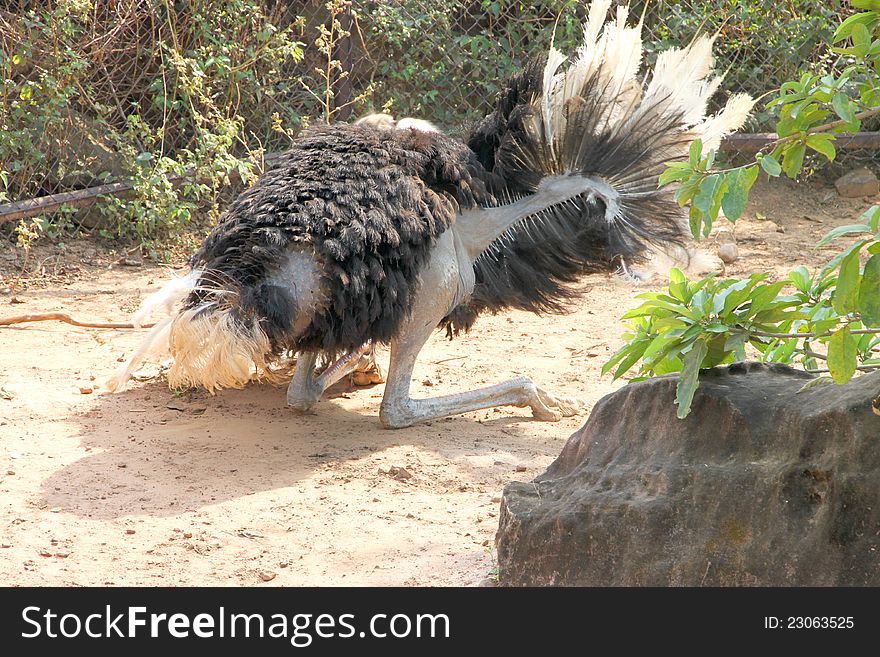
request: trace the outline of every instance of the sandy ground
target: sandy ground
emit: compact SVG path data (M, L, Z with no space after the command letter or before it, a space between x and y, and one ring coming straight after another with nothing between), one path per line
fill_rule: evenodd
M533 479L555 458L568 436L581 426L597 400L624 384L599 375L602 364L621 344L621 314L637 303L636 294L658 288L661 279L637 286L608 275L587 278L579 310L563 317L538 317L518 311L480 319L471 334L449 342L438 332L423 350L412 381L415 396L428 396L468 389L526 373L547 390L584 399L586 413L554 424L534 421L527 410L508 407L468 414L397 431L382 430L377 417L383 385L355 389L343 381L328 392L313 415L297 416L285 407L284 389L260 384L211 396L203 392L173 394L159 376L136 382L124 394L109 395L101 385L142 337L142 331L79 328L52 321L0 329L0 579L6 585L239 585L246 586L353 585L453 586L491 582L500 496L507 481ZM124 321L141 299L165 280L169 270L154 266L124 266L116 256L85 243L34 254L22 280L20 254L0 245L0 317L58 310L91 321ZM741 258L725 271L733 277L764 269L780 275L818 255L812 245L832 226L851 222L876 199L841 200L828 185L796 186L784 183L758 187L747 215L734 226ZM822 261L836 249L817 252Z

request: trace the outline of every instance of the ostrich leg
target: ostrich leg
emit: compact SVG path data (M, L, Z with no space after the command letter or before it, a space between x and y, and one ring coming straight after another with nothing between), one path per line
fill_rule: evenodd
M370 344L368 343L359 348L347 353L338 359L319 375L315 377L315 364L317 357L317 352L304 352L299 355L295 371L287 392L287 403L297 411L305 412L311 409L326 389L352 372L358 367L362 359L370 350Z
M403 339L392 342L390 368L384 396L380 411L380 420L385 428L403 428L417 423L482 409L506 405L521 407L530 406L536 420L554 421L577 414L583 407L582 401L572 398L556 397L538 388L532 380L523 376L501 383L465 392L424 399L413 399L409 393L411 376L417 355L433 328L425 332L407 334Z
M409 395L412 373L419 352L442 318L455 303L459 282L458 264L452 239L439 241L427 268L422 272L420 290L416 297L411 315L405 320L398 335L391 343L391 356L387 382L380 410L380 420L385 428L402 428L420 422L472 411L504 405L531 407L534 417L539 420L556 421L579 412L583 405L576 399L555 397L538 388L532 380L526 377L520 377L498 384L466 392L425 399L414 399Z

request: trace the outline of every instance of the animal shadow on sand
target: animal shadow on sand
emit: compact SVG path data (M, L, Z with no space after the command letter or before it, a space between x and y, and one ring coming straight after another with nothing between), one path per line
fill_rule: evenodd
M503 412L496 418L482 422L463 415L396 430L382 429L376 411L383 386L353 390L345 380L330 388L312 414L298 414L286 406L283 387L255 383L242 389L224 390L213 396L199 390L177 395L157 380L114 395L100 395L94 408L71 419L79 425L79 436L89 455L61 468L42 484L46 505L84 517L107 520L129 515L170 516L262 492L292 487L328 464L364 458L388 448L404 445L430 452L443 459L494 454L502 451L557 454L562 442L551 445L535 440L529 429L533 419ZM334 400L344 395L366 395L373 404L359 413L348 410ZM471 469L474 480L497 477L497 468L457 464ZM500 439L485 438L489 434L500 435Z

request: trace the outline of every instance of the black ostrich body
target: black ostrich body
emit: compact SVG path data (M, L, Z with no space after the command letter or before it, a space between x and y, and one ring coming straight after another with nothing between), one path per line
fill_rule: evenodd
M237 306L237 313L259 317L277 352L313 350L336 353L352 350L370 341L387 343L394 335L417 290L419 274L439 236L453 225L459 210L495 203L484 182L485 173L473 153L461 143L437 133L340 124L312 130L251 188L240 195L191 260L193 268L222 273L245 295ZM306 253L318 263L324 297L305 330L294 333L291 326L297 311L294 290L270 283L291 250ZM211 296L211 290L197 290L187 299L186 306L196 307Z
M391 361L380 414L383 425L394 427L499 405L529 406L537 419L555 420L580 410L578 400L547 394L526 377L472 391L421 400L409 395L412 370L422 346L439 325L451 335L469 329L480 312L517 308L539 313L564 311L579 292L573 284L585 273L611 270L637 260L652 246L677 243L685 220L669 189L656 189L665 162L686 157L691 140L700 137L709 149L746 119L753 101L744 95L733 96L719 114L705 117L706 102L721 81L711 77L711 40L700 36L686 48L660 54L653 76L637 77L641 51L639 28L626 27L623 18L602 28L611 0L594 0L585 29L585 43L569 68L561 68L565 58L555 50L514 77L499 95L493 110L462 143L442 135L425 122L405 118L397 125L386 115L360 125L336 125L307 131L276 166L237 199L191 260L191 274L171 283L144 304L135 321L143 320L155 306L177 307L108 385L118 390L150 348L166 343L174 359L168 378L171 386L240 387L253 378L273 377L279 361L295 353L297 366L287 391L288 404L301 412L312 408L329 385L355 370L375 343L390 343ZM318 375L314 367L320 354L337 359Z

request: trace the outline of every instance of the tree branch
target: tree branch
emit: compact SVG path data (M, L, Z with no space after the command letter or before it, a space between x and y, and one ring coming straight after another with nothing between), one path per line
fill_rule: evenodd
M880 369L880 365L857 365L855 370L868 372ZM819 369L806 369L805 371L812 374L830 373L830 369L824 368Z
M751 330L743 327L743 332L753 336L773 338L778 339L803 338L818 338L831 336L836 331L827 331L823 333L775 333ZM880 328L874 329L855 329L849 332L854 335L871 334L880 334Z
M805 132L807 135L819 133L824 133L829 132L835 128L850 123L841 119L811 128ZM860 121L874 116L880 113L880 107L873 107L857 114L853 117ZM799 139L801 136L801 131L787 136L779 138L775 141L768 144L774 148L780 144Z
M151 328L156 324L145 324L140 326L136 326L130 323L101 323L81 322L72 318L68 315L63 313L45 313L43 314L29 314L5 318L0 318L0 326L8 326L21 323L57 320L69 324L80 327L93 328L118 329Z

